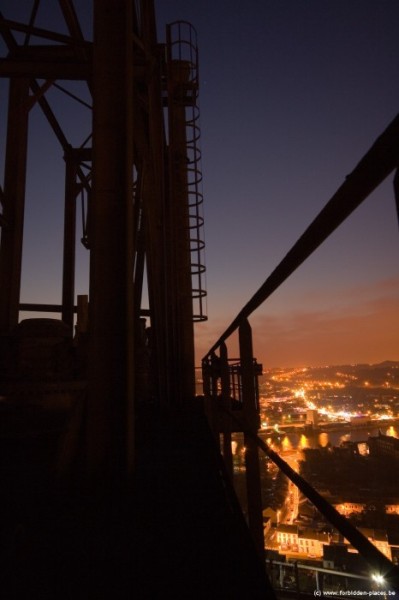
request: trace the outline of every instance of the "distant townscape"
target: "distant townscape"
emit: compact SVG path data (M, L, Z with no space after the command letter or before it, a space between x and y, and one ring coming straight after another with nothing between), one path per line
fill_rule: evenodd
M384 420L399 417L399 362L387 361L374 365L363 364L291 369L272 369L264 371L260 381L260 402L262 414L262 427L270 427L277 423L280 427L309 422L314 425L321 422L328 423L336 422L358 424L371 420ZM312 410L318 412L312 414Z
M261 436L268 445L276 451L342 514L346 516L381 552L395 563L399 563L399 484L393 475L399 465L399 362L388 361L372 365L363 364L291 369L285 368L265 370L259 381L259 400L261 416ZM360 576L368 575L367 565L346 539L331 526L266 456L261 461L262 490L265 542L268 556L277 562L294 560L306 563L310 561L321 569L348 570ZM245 505L245 492L240 483L240 474L244 469L245 449L242 436L236 434L233 444L234 463L239 497Z

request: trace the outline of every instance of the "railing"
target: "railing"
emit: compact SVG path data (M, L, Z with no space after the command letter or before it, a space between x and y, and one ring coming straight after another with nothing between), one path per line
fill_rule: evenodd
M349 572L338 571L334 569L324 568L298 562L287 562L268 560L266 564L266 570L270 581L278 597L281 593L285 599L291 595L297 597L311 596L329 598L350 596L365 597L385 597L386 582L377 577L368 577ZM389 596L389 591L393 594L393 590L387 590Z
M231 446L232 434L238 430L244 433L247 493L248 501L248 523L259 552L263 556L264 547L258 447L266 454L354 547L369 564L373 572L384 576L391 589L399 589L399 573L397 568L286 463L279 455L274 452L258 437L259 421L256 363L253 358L251 329L248 319L253 312L284 283L287 279L369 195L391 173L399 167L399 116L397 116L374 144L281 262L247 303L202 360L205 404L210 424L216 436L220 438L228 473L233 474ZM234 361L235 367L232 371L226 343L229 337L238 330L239 337L239 358ZM397 173L394 180L395 196L399 207L399 176ZM235 382L233 375L240 377L239 385ZM236 389L240 389L240 398L236 394Z

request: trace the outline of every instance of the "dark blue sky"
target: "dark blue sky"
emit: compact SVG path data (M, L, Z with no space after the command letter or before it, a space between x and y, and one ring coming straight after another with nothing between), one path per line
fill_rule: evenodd
M200 0L156 0L160 41L165 41L164 23L181 19L190 21L197 29L200 54L200 95L202 138L209 323L197 326L199 360L278 263L399 110L399 58L397 38L399 7L397 0ZM399 324L398 231L391 176L283 287L250 319L256 331L254 350L265 366L337 363L399 359ZM51 137L38 110L32 112L32 151L28 182L27 247L24 258L23 301L60 301L60 229L62 214L64 164L58 145ZM78 144L88 134L89 110L75 108L70 134ZM37 25L53 28L59 16L53 0L46 0ZM2 12L10 17L32 4L28 1L1 0ZM69 101L53 90L60 120L70 116ZM83 251L79 256L82 264L77 293L88 291L84 276L87 257ZM5 85L0 86L0 135L4 138ZM75 5L86 20L91 2L80 0Z
M399 110L397 25L399 20L399 3L394 1L344 0L286 0L195 2L178 1L166 2L157 1L159 21L190 20L197 29L200 49L202 137L210 323L198 327L201 349L211 345L282 258ZM251 319L256 332L255 352L268 365L371 361L398 357L398 259L399 241L391 178L332 237Z

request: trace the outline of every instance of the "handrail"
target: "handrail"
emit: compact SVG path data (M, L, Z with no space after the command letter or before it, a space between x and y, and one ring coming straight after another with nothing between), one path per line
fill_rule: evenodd
M208 352L206 356L211 355L239 326L246 319L288 278L371 193L393 171L399 166L399 115L397 115L375 142L330 200L259 289L242 309L226 330Z

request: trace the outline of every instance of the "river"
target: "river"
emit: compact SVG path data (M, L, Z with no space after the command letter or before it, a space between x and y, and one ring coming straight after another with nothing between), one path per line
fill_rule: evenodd
M312 433L297 432L283 433L279 435L274 434L270 437L267 433L260 433L260 437L274 449L283 451L310 448L326 447L328 445L335 446L339 446L346 441L359 442L367 442L369 436L377 436L379 432L394 437L399 438L399 426L396 422L395 425L385 425L380 421L377 426L358 427L344 428L331 431L316 431Z

